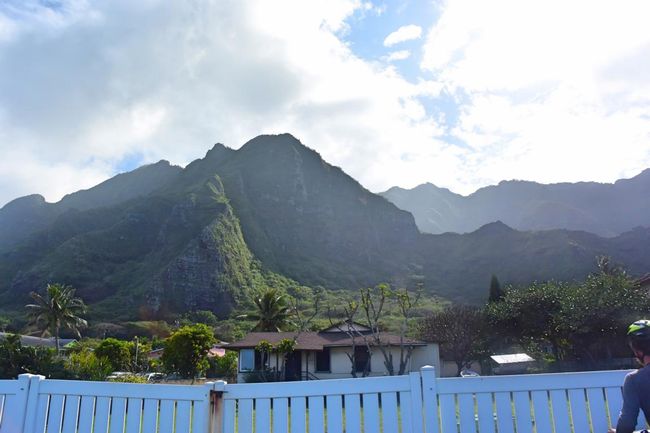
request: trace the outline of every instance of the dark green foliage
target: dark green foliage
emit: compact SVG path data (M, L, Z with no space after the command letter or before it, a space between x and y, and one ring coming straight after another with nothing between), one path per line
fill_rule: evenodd
M555 360L577 359L583 361L585 367L592 365L600 359L629 355L624 338L626 326L640 317L645 317L650 309L650 300L645 289L640 288L627 274L619 269L606 272L602 269L590 275L581 283L564 283L558 282L536 283L526 287L512 288L506 291L501 301L489 304L486 311L491 322L501 335L508 336L525 346L547 343L551 346Z
M253 294L252 301L255 307L254 311L241 317L256 322L252 330L258 332L264 331L277 332L285 330L291 325L289 308L285 299L285 295L277 289L273 288L266 288L259 293Z
M47 348L40 348L26 347L22 346L19 336L11 334L0 340L0 379L15 379L18 375L26 373L36 374L40 374L50 378L64 379L68 377L62 360L56 357L55 350Z
M227 351L223 357L213 357L208 359L209 366L206 372L206 377L212 379L217 378L232 382L236 379L238 368L238 359L237 352Z
M459 377L462 369L468 366L474 361L480 361L488 356L488 341L490 334L487 320L483 311L476 307L457 305L453 305L441 311L433 314L420 321L419 335L424 341L435 342L439 344L442 358L456 363Z
M251 293L268 286L286 290L283 280L292 279L302 285L332 289L373 286L381 282L412 289L421 284L430 300L436 296L463 303L480 304L486 300L485 283L492 271L513 284L524 285L534 281L583 279L590 272L594 255L606 252L629 265L633 273L650 270L650 229L641 229L613 238L602 238L582 232L554 231L518 232L501 223L493 223L466 235L444 234L437 236L420 234L411 215L369 191L288 134L257 137L236 151L219 145L183 169L161 163L118 176L94 188L71 195L57 204L48 204L40 197L28 197L12 202L0 210L0 304L4 313L19 310L28 300L28 292L53 280L70 283L90 306L91 317L98 322L173 321L189 311L206 310L223 319L242 307Z
M107 338L99 343L94 352L96 357L99 359L103 358L107 360L113 372L114 371L131 371L133 368L131 351L128 342L115 339L116 338Z
M197 375L206 371L208 367L207 354L209 350L215 342L213 333L209 327L203 324L197 324L192 326L186 326L181 328L175 332L166 340L164 353L162 359L165 370L169 373L175 373L184 378L193 380Z
M496 302L500 300L503 296L503 292L500 284L495 274L493 274L491 278L490 285L488 301L491 302Z
M109 374L114 371L112 363L105 357L98 357L97 354L87 348L81 350L70 354L65 365L67 371L71 374L73 378L81 380L100 381L104 381Z
M189 322L194 323L201 323L213 327L217 325L219 321L217 317L211 311L201 310L197 310L199 311L194 311L186 314L186 318Z

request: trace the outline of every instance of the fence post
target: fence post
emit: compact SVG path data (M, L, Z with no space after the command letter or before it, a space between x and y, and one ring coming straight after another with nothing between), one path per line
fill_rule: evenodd
M210 431L213 433L223 433L223 426L224 406L223 395L227 382L225 381L214 381L212 391L210 392L212 408L210 419Z
M2 423L0 426L0 433L6 433L23 432L26 418L26 411L29 392L30 381L32 374L22 374L18 376L16 393L12 395L8 395L5 400L5 405L3 410Z
M411 407L411 415L412 433L424 433L423 424L423 408L422 399L421 380L420 373L416 372L409 373L410 385Z
M26 404L24 432L27 433L32 433L35 428L34 424L36 420L39 391L41 381L45 380L45 376L37 375L31 375L30 379L29 392Z
M425 424L425 429L426 433L439 433L438 407L435 370L435 367L428 365L421 367L421 370L424 410Z

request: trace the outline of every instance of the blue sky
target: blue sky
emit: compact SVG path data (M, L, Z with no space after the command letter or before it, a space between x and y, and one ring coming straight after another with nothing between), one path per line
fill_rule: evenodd
M67 193L92 186L117 173L163 159L182 166L203 155L217 141L236 149L258 134L290 132L374 192L396 185L409 188L427 181L463 194L505 179L522 179L545 183L587 181L610 182L635 175L650 165L650 37L646 17L650 15L649 1L521 0L376 0L214 0L188 1L6 0L0 3L0 184L0 206L18 196L39 192L52 202Z

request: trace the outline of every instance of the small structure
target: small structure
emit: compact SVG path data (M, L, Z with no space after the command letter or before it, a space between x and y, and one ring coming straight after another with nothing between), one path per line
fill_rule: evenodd
M366 341L370 341L370 329L361 324L343 325L335 325L318 332L251 332L243 339L230 344L227 349L239 351L238 382L245 381L247 374L268 369L281 370L284 365L283 376L285 380L303 380L351 378L353 369L360 375L368 368L368 376L383 376L388 374L384 362L384 358L380 350L371 344L369 352ZM404 338L403 345L412 349L412 353L406 372L417 372L423 365L433 365L440 369L439 349L437 344ZM285 356L274 353L264 355L255 349L263 340L274 346L284 339L295 340L294 351ZM399 368L401 337L395 334L381 333L382 343L391 352L396 373ZM353 366L350 357L354 353L355 365ZM354 342L351 334L351 328L354 335Z
M56 348L56 341L54 337L48 338L44 338L26 335L19 335L21 345L25 347L39 347ZM59 338L59 345L61 349L65 349L70 344L76 343L77 339L71 339ZM0 340L4 340L7 335L14 335L10 333L0 332Z
M517 353L513 354L492 355L490 358L497 364L493 369L494 374L519 374L526 373L527 369L535 360L525 353Z

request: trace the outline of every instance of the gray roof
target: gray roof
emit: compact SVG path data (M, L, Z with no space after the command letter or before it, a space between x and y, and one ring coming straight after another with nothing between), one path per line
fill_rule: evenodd
M20 341L23 346L34 347L47 347L54 348L56 347L56 343L54 338L44 338L24 335L20 335ZM76 341L75 339L68 339L60 338L60 347L64 347L69 344ZM4 339L8 335L13 335L10 333L0 332L0 340Z

